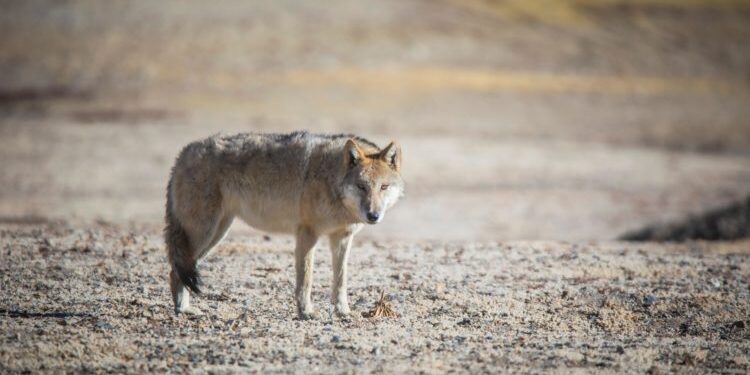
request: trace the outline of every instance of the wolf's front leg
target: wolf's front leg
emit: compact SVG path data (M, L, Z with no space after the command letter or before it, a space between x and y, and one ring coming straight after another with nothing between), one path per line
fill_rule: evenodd
M347 230L333 234L329 236L331 248L333 269L333 279L332 302L338 315L345 316L350 314L350 309L348 304L347 285L347 266L348 256L355 230Z
M296 284L295 297L297 304L299 318L305 320L314 318L314 309L311 300L311 293L313 274L315 246L318 238L316 234L308 228L300 227L297 232L296 239L295 261L296 277Z

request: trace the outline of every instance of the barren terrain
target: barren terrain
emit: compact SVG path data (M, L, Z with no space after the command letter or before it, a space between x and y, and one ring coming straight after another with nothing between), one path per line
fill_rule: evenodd
M166 275L168 271L159 234L97 226L81 229L48 224L6 227L0 234L3 243L0 366L2 373L29 371L177 371L193 369L220 372L451 372L546 371L562 373L597 371L611 373L657 371L746 373L748 367L750 299L747 280L750 274L749 243L694 243L690 245L637 245L621 243L501 242L447 244L443 242L362 241L356 244L351 259L350 298L354 312L349 320L330 315L330 262L325 248L319 249L314 295L320 318L314 321L295 321L292 295L293 263L291 239L231 236L201 266L208 285L204 296L194 301L204 314L200 317L173 317ZM382 290L400 317L394 318L363 318L362 313L372 308Z
M350 2L238 1L138 1L106 2L72 1L8 1L0 12L0 372L139 372L143 371L292 372L637 372L748 373L750 357L750 243L745 239L721 242L625 243L614 239L650 225L690 222L687 218L748 199L750 188L750 5L741 0L471 0ZM403 146L407 196L378 224L361 231L351 258L350 299L356 314L343 320L329 316L329 262L325 243L320 245L314 295L321 317L308 323L293 319L291 237L260 234L240 222L201 267L209 286L196 303L206 314L198 318L172 316L161 233L167 175L175 156L186 143L220 132L264 131L281 132L300 129L316 132L354 132L381 144L395 138ZM383 290L399 317L364 318Z

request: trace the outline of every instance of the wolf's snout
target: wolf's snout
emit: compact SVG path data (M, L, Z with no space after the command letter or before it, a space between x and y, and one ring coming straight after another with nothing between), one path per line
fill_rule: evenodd
M380 218L380 215L376 212L368 212L366 215L366 217L369 223L377 223Z

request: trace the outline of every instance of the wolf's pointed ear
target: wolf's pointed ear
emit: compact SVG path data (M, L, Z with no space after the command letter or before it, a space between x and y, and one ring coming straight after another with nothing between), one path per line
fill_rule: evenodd
M365 154L353 140L349 139L346 144L344 148L344 156L345 166L348 168L353 167L360 164L366 156Z
M382 150L379 157L396 171L399 171L401 166L401 149L399 144L395 142L392 142Z

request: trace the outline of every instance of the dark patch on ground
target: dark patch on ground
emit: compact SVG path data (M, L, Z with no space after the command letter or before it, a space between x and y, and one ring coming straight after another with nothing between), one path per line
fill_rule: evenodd
M84 90L75 89L65 86L52 86L43 88L32 88L4 89L0 90L0 105L10 105L28 102L65 99L74 99L87 100L93 98L92 92Z
M745 199L720 208L711 210L703 214L690 217L682 221L673 223L649 225L641 229L625 233L618 239L628 241L671 241L704 240L716 241L723 240L733 240L750 237L750 195Z
M35 225L46 224L50 222L50 220L46 218L38 216L30 215L24 216L0 216L0 224L28 225Z
M111 109L92 109L80 110L72 112L70 116L74 121L86 124L117 123L131 124L145 122L160 121L178 116L176 112L156 108L140 109L131 109L113 108Z
M0 315L4 315L13 318L63 318L80 317L84 317L88 318L93 316L87 313L65 312L32 312L28 311L12 310L0 309Z

